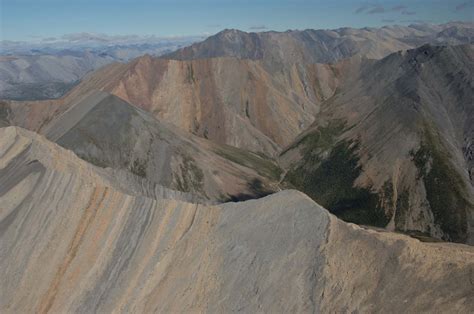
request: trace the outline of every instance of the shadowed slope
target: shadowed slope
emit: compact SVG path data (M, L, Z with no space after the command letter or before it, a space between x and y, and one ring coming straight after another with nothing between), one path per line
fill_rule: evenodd
M98 166L127 170L152 182L185 192L190 192L205 199L218 200L227 200L243 194L252 199L273 192L280 173L278 166L270 159L245 151L215 144L183 132L170 125L155 119L149 113L132 106L119 98L104 92L95 91L55 118L44 130L46 137L64 147L73 151L80 157Z
M292 167L286 179L344 218L351 221L385 226L406 231L416 230L438 237L455 241L473 243L474 209L474 189L469 179L472 163L470 156L474 123L473 92L474 55L472 45L447 47L424 46L417 49L393 54L362 69L359 74L345 82L336 95L323 104L321 115L314 125L297 139L281 156L281 164ZM316 182L325 182L326 175L337 181L337 189L318 186ZM334 190L341 192L334 197Z

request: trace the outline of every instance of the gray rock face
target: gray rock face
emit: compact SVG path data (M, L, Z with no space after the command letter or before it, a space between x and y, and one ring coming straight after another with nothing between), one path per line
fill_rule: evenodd
M108 168L101 168L88 163L78 158L73 152L63 149L57 145L48 141L41 136L17 127L7 127L1 129L2 135L4 135L2 145L3 158L9 163L7 168L5 163L1 174L4 183L1 189L8 190L11 186L5 182L18 182L17 171L26 165L28 169L31 165L35 169L49 169L53 168L68 172L74 169L82 171L83 176L88 180L100 182L101 185L106 185L126 194L137 196L143 196L151 198L168 198L186 201L201 202L202 199L194 195L187 193L178 192L150 182L127 171ZM12 156L16 156L15 162L11 161ZM28 171L22 171L23 174L28 175ZM24 179L20 174L20 180Z
M340 221L299 191L284 191L259 200L215 206L194 204L161 197L150 197L132 193L114 184L124 180L113 173L88 164L71 153L35 134L15 127L0 128L0 282L0 312L5 313L32 312L280 312L447 312L468 313L474 306L472 295L474 264L474 248L465 245L424 243L402 235L364 229ZM111 180L104 178L104 172L109 172Z
M126 170L151 182L185 192L190 192L206 200L221 201L236 198L254 198L271 193L276 190L276 182L279 178L279 169L271 160L249 152L215 144L180 131L174 127L154 118L150 114L131 105L117 97L105 92L94 91L68 108L65 112L53 119L45 128L43 132L47 138L74 152L81 158L98 166Z

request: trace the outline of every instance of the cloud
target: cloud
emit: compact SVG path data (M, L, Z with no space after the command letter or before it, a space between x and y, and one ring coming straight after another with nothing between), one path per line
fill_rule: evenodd
M72 42L82 42L87 41L102 42L106 43L107 42L115 42L128 41L135 40L141 38L137 35L112 35L92 33L84 32L79 33L64 34L60 39Z
M398 5L393 7L392 7L391 11L401 11L406 9L408 8L404 5Z
M385 8L383 6L377 5L375 6L374 6L366 13L369 14L378 14L383 13L385 12Z
M470 0L472 1L467 1L459 4L455 7L455 11L461 11L470 7L474 7L474 0Z
M433 21L428 19L424 20L420 19L413 19L411 20L401 20L398 22L403 23L420 24L427 24L433 22Z
M416 15L416 12L412 11L404 10L400 13L403 15Z
M364 5L362 5L355 10L355 13L358 14L363 12L370 8L370 6L366 4Z
M34 44L43 45L53 45L56 47L70 48L75 47L96 47L120 45L142 45L164 43L178 43L182 42L184 43L203 39L204 38L203 34L199 34L187 36L177 35L173 36L139 35L134 34L120 35L111 35L99 33L79 32L81 33L71 33L56 37L47 37L43 38Z
M397 21L393 19L392 19L382 19L381 21L384 23L393 23Z
M43 38L42 41L43 42L50 42L55 41L58 39L55 37L45 37L47 38Z
M64 40L71 42L88 41L100 41L105 42L108 40L105 38L109 36L105 35L102 35L90 33L82 32L80 33L76 33L66 34L60 37L63 41Z
M388 8L382 5L378 4L374 4L366 3L357 8L355 11L356 14L364 13L367 14L380 14L392 12L400 12L400 14L405 15L414 15L417 13L412 11L408 11L408 7L404 5L400 4L394 6L390 8ZM470 0L473 1L474 3L474 0Z
M268 28L267 26L263 25L253 25L255 26L251 26L250 25L249 30L257 30L255 31L267 30Z
M145 50L150 49L152 51L164 49L174 49L181 46L190 44L190 43L203 40L205 37L201 34L185 36L181 35L171 36L143 35L113 35L90 33L79 33L67 34L55 37L47 37L26 41L16 41L0 40L1 53L8 54L30 54L34 51L42 51L48 53L65 50L82 51L89 49L96 51L105 51L112 47L131 47L143 45Z
M379 14L388 12L392 11L394 12L398 12L406 9L408 8L404 5L396 5L389 9L379 4L370 4L366 3L358 7L355 11L356 14L364 13L369 14Z

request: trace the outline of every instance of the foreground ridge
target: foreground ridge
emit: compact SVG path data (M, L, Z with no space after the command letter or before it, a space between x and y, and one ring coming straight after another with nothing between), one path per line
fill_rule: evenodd
M428 310L466 312L474 307L474 301L471 297L474 285L474 248L458 244L426 243L398 234L368 230L340 221L299 191L287 190L258 200L218 205L199 205L174 199L183 194L147 195L129 190L133 177L120 177L120 173L92 166L68 151L31 132L15 127L0 128L0 212L0 313L34 312L221 312L240 311L253 312L362 311L415 312Z

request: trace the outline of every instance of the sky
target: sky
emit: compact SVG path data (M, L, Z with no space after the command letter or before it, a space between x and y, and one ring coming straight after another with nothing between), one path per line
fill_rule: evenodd
M129 35L171 37L197 35L210 35L227 28L234 28L246 31L264 31L269 30L284 31L290 29L331 29L341 27L376 27L384 25L397 24L404 25L423 22L434 23L444 23L450 21L474 21L474 0L427 0L395 1L303 0L141 0L0 0L0 40L29 41L47 38L60 38L66 34L82 34L87 33L115 35Z

